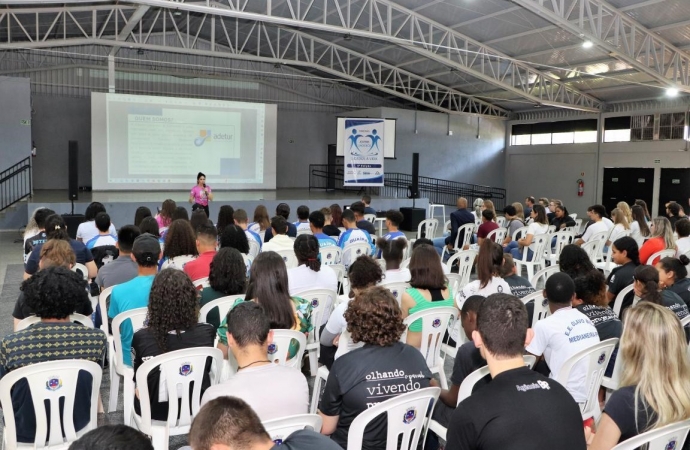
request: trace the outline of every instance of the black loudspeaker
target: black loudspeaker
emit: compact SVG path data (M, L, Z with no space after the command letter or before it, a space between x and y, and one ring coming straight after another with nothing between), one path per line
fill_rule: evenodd
M78 180L78 141L69 141L68 146L68 195L70 200L77 200L78 198L79 185Z
M85 215L81 214L63 214L62 216L67 228L68 235L73 239L76 239L76 235L78 228L80 224L86 221Z
M423 208L417 208L401 207L400 211L403 215L403 222L399 225L399 229L405 231L417 231L420 222L426 219L426 210Z
M412 166L412 183L409 189L409 193L408 197L414 199L419 198L419 153L413 153Z

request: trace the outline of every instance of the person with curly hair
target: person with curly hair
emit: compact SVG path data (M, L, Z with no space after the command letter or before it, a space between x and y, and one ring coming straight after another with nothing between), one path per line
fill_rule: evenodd
M371 287L358 294L350 303L345 314L347 329L354 343L364 343L363 347L350 351L335 361L330 371L318 410L323 422L321 433L327 435L343 448L347 448L349 426L357 416L372 406L401 394L429 387L432 376L424 358L417 349L399 341L405 329L402 312L394 296L388 289L381 287ZM371 424L364 432L363 450L379 450L387 448L387 421L378 421Z
M202 307L208 303L219 298L227 296L244 294L247 286L246 269L244 260L238 250L230 247L226 247L219 250L215 255L210 265L209 280L209 287L204 288L201 293L200 306ZM206 322L211 324L217 329L220 324L219 312L217 308L213 308L207 315Z
M197 292L191 280L181 271L174 269L164 269L155 278L150 290L146 322L147 326L134 333L131 344L131 352L135 376L138 369L145 361L168 352L197 347L213 347L215 331L212 325L205 323L198 323L199 304L197 298ZM153 420L166 420L168 416L168 401L158 401L160 372L155 370L148 375L148 387L151 399L151 412ZM210 385L209 375L211 364L210 359L206 365L201 388L202 394ZM139 400L135 397L135 410L140 414Z
M81 242L85 243L94 237L98 235L99 232L96 226L95 221L97 215L102 212L107 212L105 206L99 202L93 202L86 208L85 215L85 222L81 223L78 227L76 235L76 239ZM116 229L115 225L111 223L108 232L112 235L116 235Z
M185 264L190 259L195 259L198 255L198 251L196 245L196 237L193 228L188 220L176 219L171 224L167 231L165 238L163 257L159 262L159 270L170 266L182 270ZM180 258L176 262L175 258Z
M160 232L163 233L170 225L173 219L172 218L175 213L177 206L175 201L171 199L166 199L163 203L158 213L155 217L160 229Z
M90 301L81 276L62 266L46 267L23 283L21 288L28 308L42 320L20 331L5 335L0 341L0 378L17 369L39 363L58 360L83 359L97 363L102 366L106 354L107 338L101 330L87 327L70 321L69 317L79 305ZM21 379L12 386L11 391L18 442L33 443L36 431L36 417L27 379ZM84 372L78 378L73 412L75 431L81 431L90 421L91 393L92 377ZM50 350L46 351L36 351L37 348Z
M216 225L219 237L222 234L224 229L229 225L234 225L234 208L230 205L222 205L219 210Z
M586 274L595 268L586 252L579 246L575 244L571 244L564 246L559 257L559 265L560 271L567 274L573 279Z
M383 281L385 283L403 282L405 283L409 282L411 275L409 269L405 268L401 269L400 266L402 263L406 248L408 247L408 243L407 239L389 239L382 237L376 240L376 246L378 247L381 258L385 260L386 264L386 270Z

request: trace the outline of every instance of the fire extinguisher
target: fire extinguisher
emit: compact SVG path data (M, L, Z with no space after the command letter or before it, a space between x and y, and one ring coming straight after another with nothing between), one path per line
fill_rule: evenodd
M584 194L584 183L582 179L578 179L577 181L578 187L578 197L582 197Z

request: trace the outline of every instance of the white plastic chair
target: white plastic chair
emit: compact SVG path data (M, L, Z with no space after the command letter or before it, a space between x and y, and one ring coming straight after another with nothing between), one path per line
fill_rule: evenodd
M547 279L552 275L560 271L559 265L552 265L540 270L531 278L530 282L536 290L538 285L541 281L545 284Z
M444 218L446 217L445 209L445 205L441 204L431 204L431 202L428 206L428 210L427 217L430 218L435 218L435 210L440 207L442 215L441 217Z
M403 260L400 265L400 269L405 269L409 268L409 266L411 258L407 258Z
M262 424L269 435L276 445L281 445L284 439L294 432L305 429L310 429L319 434L322 426L322 420L320 416L316 414L300 414L262 422Z
M496 223L500 226L498 227L504 228L505 226L506 218L503 216L498 216L496 219Z
M241 255L245 264L247 277L249 277L250 269L253 262L253 258L247 254L241 253Z
M200 309L199 316L199 323L203 323L207 322L207 317L210 311L215 308L218 308L219 315L221 323L226 316L228 312L231 308L234 303L239 299L245 299L245 294L236 295L226 296L213 300L206 304Z
M516 241L525 237L527 232L528 228L526 225L515 230L510 238L514 241Z
M607 278L610 273L617 265L613 262L612 257L613 245L610 245L605 255L604 256L604 260L595 264L595 268L602 271Z
M196 280L193 280L193 284L197 290L202 290L205 288L210 286L208 277L204 277Z
M455 296L460 290L461 283L463 277L459 274L454 273L444 274L448 280L448 287Z
M187 263L193 261L198 257L191 255L181 255L167 260L161 265L161 270L168 268L172 268L182 270Z
M487 235L487 239L492 239L492 240L500 245L503 243L508 232L509 231L505 228L498 228L493 230Z
M583 350L573 355L564 362L556 378L561 385L567 386L571 371L579 364L586 364L588 368L583 372L587 375L585 381L586 401L579 404L583 419L593 418L597 424L601 416L601 411L598 399L598 393L601 386L603 377L612 353L618 344L619 338L612 338L601 342L589 348Z
M550 244L549 234L541 234L539 235L533 235L532 242L535 245L531 261L527 261L529 247L525 246L523 249L522 260L515 258L514 261L518 270L518 274L521 275L523 266L527 267L528 279L532 279L536 271L545 267L545 255L544 253L546 246Z
M307 341L305 334L295 330L281 329L273 329L273 342L268 345L267 357L271 362L290 367L299 369L302 361L302 356L305 350ZM292 340L298 340L298 350L293 358L288 359L289 353L289 348Z
M433 239L436 235L436 231L438 227L438 220L434 218L430 218L424 220L419 223L417 233L417 239L421 239L423 230L425 230L425 237L428 239Z
M533 300L534 302L533 319L530 327L534 329L534 327L538 321L543 319L550 315L550 309L549 311L548 301L543 295L543 291L537 291L522 298L521 300L525 305Z
M612 450L635 450L639 448L645 448L648 450L675 450L683 448L686 439L690 428L690 420L686 420L640 434L621 443L615 446Z
M372 250L370 245L367 243L352 243L348 244L343 248L341 261L348 267L360 256L365 255L370 255Z
M323 319L329 317L337 297L337 292L327 289L314 289L295 294L311 303L312 309L311 320L312 330L309 334L307 341L306 349L308 352L310 367L310 372L312 376L316 375L318 367L318 358L320 351L320 329L322 325Z
M88 281L89 277L88 276L88 269L84 264L78 263L76 263L72 266L71 270L76 273L81 274L84 280Z
M133 378L133 368L124 364L123 357L123 351L131 352L131 349L122 349L120 326L126 321L130 319L133 333L144 327L144 325L147 315L147 308L138 308L118 314L112 321L113 340L112 341L113 345L111 349L114 354L113 365L110 369L111 379L108 412L114 412L116 409L119 390L120 376L123 380L123 392L124 414L125 424L129 425L131 422L131 413L133 409L135 390Z
M103 370L97 363L80 359L69 359L67 360L51 361L34 364L11 371L0 380L0 404L4 413L3 448L12 449L26 449L43 448L52 450L67 449L73 441L97 427L98 398ZM26 379L29 387L36 417L36 428L34 444L17 443L17 431L11 393L12 388L20 379ZM73 416L78 376L81 370L92 375L89 421L82 430L76 431ZM61 416L59 405L64 400L63 414ZM46 402L50 404L50 417L46 411ZM48 435L48 425L50 425L50 435Z
M679 322L681 322L681 326L684 328L690 324L690 315L688 315Z
M320 247L319 251L321 263L325 265L329 265L340 264L342 251L341 251L340 247L333 245L328 245L330 246Z
M611 231L604 231L597 233L593 234L588 241L584 243L581 247L588 255L591 261L594 265L603 260L603 251L608 235Z
M100 294L98 298L98 303L101 314L101 323L100 328L106 335L108 343L108 360L109 364L108 368L110 376L110 380L113 380L114 360L113 337L110 331L108 323L108 311L109 301L112 291L115 286L110 286L112 287L105 288Z
M379 285L389 290L393 294L400 307L401 303L402 296L406 290L410 287L410 284L406 282L384 282Z
M552 265L559 263L559 258L563 248L567 245L572 243L574 240L575 233L568 231L561 230L553 234L553 237L556 237L556 242L552 249L551 243L550 241L547 247L547 250L551 250L550 254L549 259Z
M81 314L75 313L69 316L70 322L74 322L79 323L89 328L94 328L94 325L90 318ZM29 327L30 326L41 321L40 317L33 315L22 319L17 325L15 331L19 331Z
M454 251L460 251L464 249L464 247L470 244L475 225L471 223L460 226L458 229L454 245ZM441 257L443 260L448 252L447 246L444 245L443 250ZM461 233L463 236L462 242L459 241Z
M616 316L620 317L621 310L624 298L629 292L634 290L634 282L628 286L624 288L617 294L612 308Z
M376 218L376 214L364 214L364 220L366 220L371 223L375 223L374 222Z
M574 218L574 220L576 224L575 226L576 230L576 234L579 234L581 229L582 229L582 225L583 219L579 218Z
M384 413L387 418L387 429L386 450L398 449L403 450L416 450L420 437L425 436L433 409L441 390L436 387L430 387L402 394L378 404L359 414L351 424L349 429L347 450L360 450L362 446L365 428L375 419ZM401 442L398 447L399 438Z
M296 256L293 249L287 249L285 250L280 250L276 252L282 257L286 265L287 269L296 268L299 264Z
M132 406L131 416L137 429L151 437L153 447L157 450L168 450L169 436L188 434L193 419L200 410L201 388L208 357L212 359L219 374L223 358L222 353L219 349L210 347L196 347L166 353L147 360L138 369L136 375L136 383L139 393L141 416L135 413ZM161 373L161 383L165 383L170 401L167 421L151 420L151 395L158 396L158 392L149 393L148 384L148 374L159 369ZM209 374L211 386L217 384L218 378L212 369ZM181 409L175 399L181 399Z
M325 365L318 368L316 376L314 382L314 387L312 391L312 394L309 413L312 414L316 414L318 410L318 405L321 393L322 386L325 385L329 375L329 371Z
M298 230L296 236L305 235L313 235L313 232L308 228L302 228Z
M401 342L405 342L410 325L418 320L422 320L421 342L420 351L424 357L431 372L438 373L443 389L448 389L448 385L444 368L444 361L441 355L441 351L443 342L443 338L451 323L458 318L458 310L453 307L433 307L428 309L417 312L408 316L403 322L407 328L401 338Z
M575 213L571 214L568 216L570 217L574 220L578 219L577 218L577 214Z
M653 254L648 258L645 264L649 265L653 265L653 261L657 258L664 259L662 258L669 257L675 257L676 251L675 249L664 249Z
M347 273L346 270L345 266L339 263L337 264L329 264L329 267L334 271L335 271L338 281L338 292L340 292L340 290L343 286L345 281L345 277Z
M249 252L248 255L252 258L256 258L260 252L261 251L261 247L259 243L254 239L248 239L249 248Z
M451 271L456 260L458 264L458 274L462 277L458 283L457 289L459 290L469 283L472 268L479 251L469 249L471 250L465 250L459 251L452 255L445 264Z

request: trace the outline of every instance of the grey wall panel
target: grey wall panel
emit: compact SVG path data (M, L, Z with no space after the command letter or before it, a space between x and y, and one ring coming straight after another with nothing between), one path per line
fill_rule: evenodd
M31 149L31 126L27 123L22 125L21 120L31 120L31 101L30 80L26 78L13 78L0 76L0 171L5 169L15 164L30 155Z

